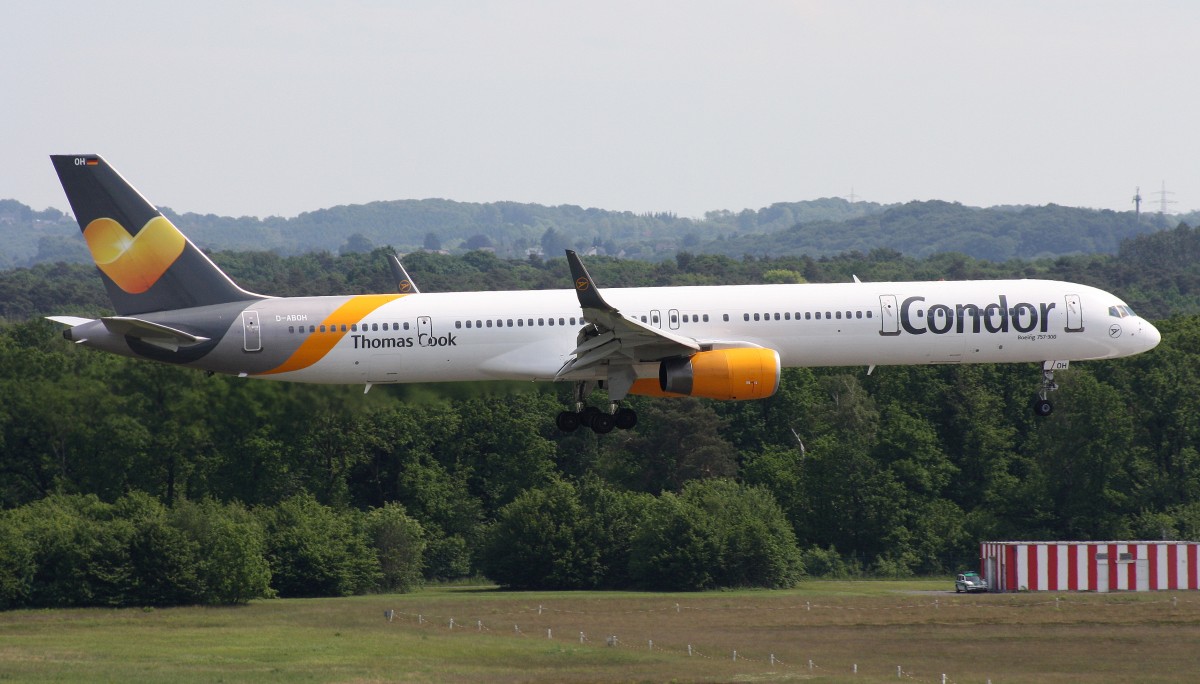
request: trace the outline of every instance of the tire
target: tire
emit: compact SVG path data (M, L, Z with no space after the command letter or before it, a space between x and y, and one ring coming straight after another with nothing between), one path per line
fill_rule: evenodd
M1033 410L1035 415L1039 417L1048 417L1053 411L1053 407L1050 401L1038 398L1033 401Z
M579 424L586 427L592 427L592 422L596 415L601 415L600 410L594 406L586 406L579 415Z
M598 412L591 417L590 426L593 431L597 434L606 434L612 431L616 425L616 421L614 415Z
M637 423L638 417L636 412L632 409L626 407L618 410L615 415L615 425L617 429L628 430L634 427Z
M558 414L556 418L556 424L559 430L567 433L574 432L580 425L580 415L576 413L567 411L563 411Z

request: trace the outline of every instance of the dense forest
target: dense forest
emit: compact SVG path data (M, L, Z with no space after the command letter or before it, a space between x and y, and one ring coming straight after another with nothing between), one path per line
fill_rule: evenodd
M58 264L0 272L0 510L0 607L238 602L254 598L404 589L425 580L483 576L515 588L788 586L801 576L934 574L974 566L979 541L990 539L1200 538L1200 231L1185 226L1126 239L1114 254L990 262L955 253L914 259L889 248L827 257L733 258L684 252L661 264L603 258L588 261L601 286L962 278L1045 277L1093 284L1115 292L1158 323L1164 339L1156 351L1126 359L1075 364L1060 375L1054 415L1035 420L1027 406L1041 376L1033 365L985 365L786 370L776 396L756 402L633 399L642 420L635 430L607 435L558 433L552 419L567 401L568 387L502 383L378 387L365 397L360 387L322 387L237 379L104 355L65 343L43 313L101 314L107 305L93 267ZM280 257L270 252L220 252L212 257L247 288L282 295L391 291L383 251ZM505 259L479 250L462 256L414 253L405 262L422 290L549 288L570 282L563 259Z
M993 261L1114 252L1122 240L1184 222L1197 225L1200 214L1172 217L1054 206L977 208L937 201L884 205L829 198L799 202L781 202L757 210L711 211L702 218L682 218L669 213L639 214L566 205L552 207L508 202L466 203L438 199L389 201L322 209L290 217L234 217L162 211L198 244L207 249L270 251L283 257L317 251L345 254L385 247L404 253L420 250L458 254L481 249L505 258L558 257L566 247L585 253L654 261L669 260L679 251L703 254L818 257L884 248L917 258L950 251ZM73 219L54 208L38 211L13 200L0 200L0 269L58 262L90 263Z

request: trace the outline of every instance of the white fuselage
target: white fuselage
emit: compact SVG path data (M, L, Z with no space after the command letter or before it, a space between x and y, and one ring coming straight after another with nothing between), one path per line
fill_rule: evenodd
M1047 361L1111 358L1142 352L1157 345L1160 333L1111 294L1085 285L1043 280L972 281L723 286L604 289L604 298L625 316L716 349L726 344L755 345L776 350L784 367ZM246 315L234 322L210 362L220 360L218 370L281 380L328 383L428 382L502 379L551 380L570 358L584 323L574 291L557 290L267 299L249 306L262 339L251 342L245 329ZM288 361L264 370L260 355L283 352ZM654 363L637 368L639 377L651 377L657 372Z

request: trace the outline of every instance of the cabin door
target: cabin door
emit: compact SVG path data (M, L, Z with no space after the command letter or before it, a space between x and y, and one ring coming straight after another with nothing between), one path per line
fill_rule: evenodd
M1083 319L1080 298L1078 295L1070 294L1065 297L1066 303L1067 319L1066 332L1079 332L1083 331Z
M432 344L433 336L431 317L425 316L421 316L417 318L417 333L418 346L429 346Z
M242 318L244 334L244 350L247 352L258 352L262 350L261 341L261 332L260 328L259 315L257 311L243 311Z
M881 327L880 334L886 336L894 336L899 335L899 326L897 297L894 295L880 295L881 315Z

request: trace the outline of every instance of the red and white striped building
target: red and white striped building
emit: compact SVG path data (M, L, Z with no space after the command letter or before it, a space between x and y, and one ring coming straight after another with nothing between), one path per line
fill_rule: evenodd
M1200 543L1169 541L1114 541L1110 542L986 542L981 545L981 572L992 591L1140 591L1200 589Z

